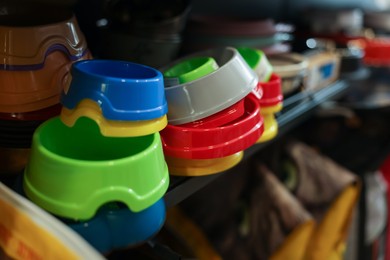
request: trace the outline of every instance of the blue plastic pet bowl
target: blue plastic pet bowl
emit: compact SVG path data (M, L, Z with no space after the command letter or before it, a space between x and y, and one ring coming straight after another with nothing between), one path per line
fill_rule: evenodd
M69 85L63 91L61 95L61 102L63 106L69 109L74 109L83 99L90 99L96 102L100 106L103 115L106 119L113 120L133 121L138 120L148 120L162 117L167 113L168 109L167 102L165 97L163 76L161 72L151 67L135 63L124 61L91 59L74 63L71 70L71 77L69 77Z

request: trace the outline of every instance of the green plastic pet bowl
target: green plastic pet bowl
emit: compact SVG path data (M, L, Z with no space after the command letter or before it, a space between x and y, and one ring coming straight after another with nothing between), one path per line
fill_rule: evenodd
M92 218L100 207L108 202L117 201L122 202L128 206L131 211L136 212L144 210L162 198L168 188L169 180L168 170L164 157L159 133L137 137L105 137L101 135L98 126L89 118L80 118L74 127L70 128L63 124L57 116L42 124L34 133L30 159L26 167L24 177L24 189L28 198L42 208L58 216L79 220L86 220Z
M272 65L271 65L263 51L258 49L247 47L238 47L237 49L244 59L253 70L255 71L259 78L259 82L268 82L272 74L273 70Z
M165 71L164 74L165 80L172 81L176 80L178 84L179 83L184 83L192 81L202 77L211 73L218 69L218 66L214 58L210 57L194 57L177 64Z

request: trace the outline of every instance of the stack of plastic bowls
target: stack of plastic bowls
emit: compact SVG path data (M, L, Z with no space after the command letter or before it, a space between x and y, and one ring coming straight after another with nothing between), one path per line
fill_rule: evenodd
M260 143L268 141L274 138L278 132L278 124L274 115L281 110L283 106L283 98L281 78L277 74L273 72L273 69L265 54L261 50L245 47L240 47L238 50L248 64L257 74L259 78L259 82L256 88L252 92L253 96L258 100L260 107L260 112L264 119L264 132L257 142Z
M189 0L169 0L163 1L155 0L139 1L120 0L116 1L105 1L108 3L106 8L107 20L107 25L101 29L102 35L101 41L102 45L98 54L103 58L112 59L118 59L132 61L154 67L158 67L170 62L176 58L182 45L182 32L185 26L191 7Z
M390 30L390 26L389 18L390 14L389 10L383 10L381 11L368 11L364 12L363 21L363 25L365 28L369 28L373 30L377 36L381 35L386 36Z
M97 249L105 253L111 250L141 243L148 239L160 230L165 220L165 206L162 198L169 186L169 175L163 152L159 131L166 126L167 104L164 93L163 75L158 70L142 65L128 62L104 60L89 60L75 63L72 67L70 84L64 90L61 97L63 108L61 115L45 122L34 132L31 156L25 171L23 186L28 198L42 208L60 217Z
M364 64L371 67L380 67L389 66L390 62L390 57L389 53L390 47L390 37L378 37L373 39L363 39L350 41L349 45L359 50L363 51L364 54L363 59Z
M282 92L285 97L299 91L305 87L305 83L308 71L308 64L307 59L305 56L298 53L286 53L284 54L274 55L269 58L269 60L273 68L273 70L282 80Z
M239 47L245 46L260 49L264 51L268 54L284 53L290 51L291 47L288 42L292 39L291 33L293 30L292 26L275 24L272 19L252 19L230 16L206 15L197 14L189 17L184 33L183 52L186 53L207 49L226 46Z
M165 77L165 91L168 103L168 126L161 131L165 159L168 165L170 174L184 176L199 176L217 173L228 169L236 165L242 158L244 150L255 143L260 137L263 132L263 119L259 111L259 105L256 99L250 94L258 83L258 77L246 63L237 50L231 47L225 47L195 53L177 60L161 69Z
M61 118L64 123L70 127L81 117L88 117L96 122L99 126L102 134L106 136L131 137L146 135L158 132L164 128L167 124L167 102L165 96L163 79L160 72L150 67L131 62L107 60L99 60L98 59L75 63L72 69L72 79L68 87L64 89L61 99L63 106L61 114Z
M1 62L0 81L0 154L1 161L0 175L5 175L21 173L28 159L33 131L44 121L59 114L60 110L59 98L72 63L78 60L90 58L86 42L74 16L70 11L43 5L30 5L26 3L22 5L7 5L0 16L0 58Z
M317 34L331 34L335 35L339 33L350 35L359 35L363 28L363 24L364 16L363 11L357 8L331 8L316 7L312 8L303 9L301 12L302 27L304 26L309 28L310 32Z

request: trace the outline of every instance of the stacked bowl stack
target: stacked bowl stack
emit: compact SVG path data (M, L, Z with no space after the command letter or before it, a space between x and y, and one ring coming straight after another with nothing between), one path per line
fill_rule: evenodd
M66 82L70 68L73 62L90 58L86 42L74 16L70 11L49 6L25 4L21 6L7 6L6 11L0 15L0 57L1 61L0 84L0 175L6 175L20 173L23 169L28 159L33 132L42 122L60 113L60 94Z
M230 47L223 47L194 53L177 60L161 69L165 78L165 92L168 104L168 125L161 131L161 135L165 157L171 175L190 176L199 176L217 173L228 169L236 165L242 158L244 150L255 143L263 133L263 118L259 111L259 105L255 97L250 94L257 85L258 81L258 76L247 64L237 49Z
M94 59L76 62L71 68L71 79L61 95L62 110L60 116L52 118L41 125L34 133L30 159L25 170L23 188L27 197L37 205L59 217L98 250L103 253L119 248L142 243L159 231L165 221L165 206L162 198L169 186L169 175L163 152L159 133L167 124L167 104L164 92L163 76L159 71L150 67L130 62Z
M362 10L355 8L334 8L313 7L302 10L300 14L300 21L298 21L300 30L295 31L295 38L294 49L298 52L302 52L302 49L307 49L306 42L312 38L319 39L325 39L333 41L339 47L345 47L350 40L354 40L364 38L364 18Z
M305 87L305 82L307 77L308 71L308 64L307 59L304 55L297 53L291 52L283 54L273 55L269 60L273 68L273 70L282 80L282 92L285 97L298 92Z
M279 75L274 72L271 64L264 53L260 50L246 47L241 47L237 49L248 64L256 73L258 75L259 81L255 89L251 93L258 101L260 108L260 112L264 119L264 131L261 137L257 141L256 143L260 143L268 141L274 138L278 132L278 124L275 117L275 114L282 110L283 102L282 81Z
M251 19L238 17L207 15L193 15L189 17L184 33L184 40L182 50L185 53L190 53L196 51L212 48L229 46L236 47L248 47L261 49L268 55L279 53L284 53L290 51L290 46L287 42L291 40L291 34L293 27L286 24L275 24L272 19Z
M329 8L316 7L312 8L309 8L303 11L302 15L303 21L302 21L309 29L312 33L317 34L321 34L336 35L340 33L347 35L358 35L361 33L363 26L363 13L360 9L356 8Z
M389 21L390 14L389 10L385 10L381 11L368 11L364 13L364 21L363 23L365 27L370 29L373 30L376 35L384 36L388 36L390 31L390 19Z
M370 67L385 67L389 66L390 62L390 53L389 55L390 47L390 37L377 37L372 39L363 39L351 41L349 43L350 46L363 51L364 54L363 59L364 64Z
M179 51L182 43L182 32L185 26L187 18L191 8L189 0L178 0L161 1L155 0L139 1L117 0L115 1L107 1L107 25L102 28L102 36L101 38L102 46L98 55L103 58L112 59L119 59L131 61L154 67L159 67L173 60L177 57Z

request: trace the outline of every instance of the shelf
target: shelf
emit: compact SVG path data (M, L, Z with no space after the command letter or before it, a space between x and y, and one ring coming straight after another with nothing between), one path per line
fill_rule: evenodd
M244 160L250 157L258 151L268 146L276 139L282 136L301 123L312 116L318 106L323 102L336 99L342 96L347 91L349 84L345 80L340 80L324 88L312 93L305 92L301 92L290 97L284 100L284 107L281 112L277 114L277 118L279 129L277 138L266 143L256 144L250 147L244 151ZM170 180L170 186L164 197L167 207L171 207L179 203L191 195L219 177L226 172L222 172L217 174L205 176L193 177L180 177L172 176Z

